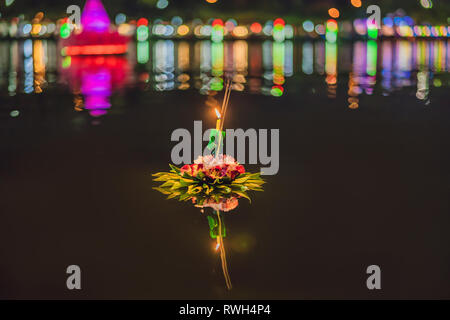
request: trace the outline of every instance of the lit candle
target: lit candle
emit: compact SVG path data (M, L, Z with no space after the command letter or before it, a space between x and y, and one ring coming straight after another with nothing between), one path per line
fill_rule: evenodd
M216 130L220 131L218 130L220 130L221 119L221 115L219 111L218 111L216 107L215 110L217 117L216 126Z

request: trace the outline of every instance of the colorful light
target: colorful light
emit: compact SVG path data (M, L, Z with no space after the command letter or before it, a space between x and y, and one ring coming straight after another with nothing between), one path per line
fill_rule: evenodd
M338 9L334 8L330 8L328 11L328 13L331 17L336 19L337 18L339 17L340 13Z
M255 22L251 24L250 29L252 33L261 33L262 29L262 25L260 23L256 22Z
M327 42L335 43L337 41L337 37L338 27L336 20L332 19L329 19L326 24L326 38Z
M120 13L116 15L115 20L116 25L118 25L122 24L126 22L126 15L122 13Z
M280 25L278 26L283 26L284 28L285 24L285 22L282 18L278 18L274 20L273 25L275 26Z
M279 18L276 18L273 24L273 39L278 42L281 42L285 40L285 22L283 19Z
M325 71L327 75L326 81L327 83L332 85L336 84L337 80L336 78L337 76L337 47L336 43L328 42L328 40L325 44Z
M109 44L107 45L94 45L74 46L64 47L62 50L62 54L66 56L87 55L93 55L116 54L124 54L127 50L127 44Z
M427 9L431 9L433 5L432 1L430 0L420 0L420 4L421 4L423 8Z
M282 86L278 85L274 85L271 89L270 92L272 96L278 97L282 96L284 92L284 88Z
M71 65L71 56L67 56L63 58L62 61L62 68L64 68L65 69L70 67Z
M69 23L64 23L60 28L60 34L61 38L66 39L69 37L70 37L71 31L70 32L70 27Z
M326 31L325 26L322 24L317 24L314 29L315 29L315 32L319 35L324 35Z
M307 21L304 21L302 25L303 29L307 32L313 32L314 30L314 23L311 21L309 20L305 20Z
M177 30L178 35L183 36L187 35L188 34L190 30L188 26L186 25L180 25Z
M364 20L360 19L355 19L353 23L354 29L357 34L361 35L365 35L367 31L367 24Z
M214 19L212 23L211 40L214 42L220 42L223 40L224 34L224 24L222 20L220 19Z
M337 32L338 30L338 26L336 20L332 19L330 19L327 21L326 30L328 32Z
M214 19L212 23L212 26L221 25L219 26L224 26L224 24L222 20L220 19Z
M137 62L141 64L146 64L149 60L149 52L150 50L148 41L139 41L137 44Z
M248 29L244 26L237 26L233 31L233 35L239 38L246 37L248 34Z
M137 25L138 27L141 26L148 26L148 22L149 23L147 19L145 18L141 18L137 21Z
M100 0L88 0L83 10L81 17L81 23L83 27L83 31L94 32L106 32L109 30L110 22L108 15Z
M225 28L228 32L232 32L234 29L238 24L236 20L234 19L231 19L227 20L225 24Z
M367 33L369 38L372 39L377 39L378 34L378 30L375 19L371 19L373 20L367 20Z
M149 36L149 28L146 26L148 25L141 25L137 27L136 33L137 41L144 41L148 40Z
M156 6L158 9L162 9L161 10L166 8L169 4L168 0L158 0L156 4Z
M351 0L351 3L353 6L358 8L362 6L360 5L362 5L361 0Z
M219 77L223 75L224 61L224 51L223 42L213 42L211 46L211 55L212 71L212 75L216 77ZM221 78L220 89L219 88L220 91L223 87L222 79ZM217 90L220 86L214 86ZM212 86L210 87L214 90L215 90Z
M276 85L280 85L284 84L285 80L284 72L285 62L285 43L281 42L276 42L274 43L273 44L273 83Z
M367 59L366 71L369 76L375 76L377 71L377 42L374 40L369 40L367 43Z

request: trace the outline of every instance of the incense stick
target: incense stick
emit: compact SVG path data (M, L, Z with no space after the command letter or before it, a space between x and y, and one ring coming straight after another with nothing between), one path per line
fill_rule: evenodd
M228 93L226 97L226 101L224 107L224 108L222 116L221 126L220 130L222 131L224 122L226 116L227 108L228 110L229 101L231 93L232 88L231 87L231 80L229 83L229 89Z
M220 215L220 211L216 209L216 213L218 218L219 238L220 248L220 252L222 267L223 272L225 279L226 285L228 290L231 290L232 288L231 280L229 274L227 266L226 254L223 240L222 229L222 225Z
M224 96L221 109L221 115L223 114L225 106L226 101L226 97L227 97L230 86L230 84L228 80L227 80L225 88Z
M218 142L216 152L216 158L217 160L220 150L220 149L222 142L222 132L224 124L224 120L226 115L226 112L228 108L229 98L231 94L231 87L232 81L228 80L226 84L226 85L223 102L222 104L220 125L218 135Z

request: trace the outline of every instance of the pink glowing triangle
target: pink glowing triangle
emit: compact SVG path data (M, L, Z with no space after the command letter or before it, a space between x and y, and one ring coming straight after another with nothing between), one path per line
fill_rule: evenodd
M110 24L110 20L106 11L102 4L101 0L87 0L81 16L81 23L84 31L97 32L104 32L108 31Z

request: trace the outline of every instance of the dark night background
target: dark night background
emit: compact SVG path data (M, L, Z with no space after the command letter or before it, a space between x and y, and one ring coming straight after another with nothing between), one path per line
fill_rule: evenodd
M331 103L323 89L313 93L310 88L319 88L323 79L291 81L291 93L279 99L240 93L233 94L228 126L236 128L280 128L281 137L279 175L268 177L264 193L255 194L251 206L244 200L236 210L225 217L229 234L228 245L228 261L234 288L231 293L226 292L218 260L213 251L206 218L190 204L164 200L164 196L152 190L151 173L167 169L170 158L169 135L174 128L192 128L194 119L205 119L204 97L193 91L161 93L130 91L126 96L113 98L114 110L97 126L91 126L88 114L73 113L70 97L52 92L57 98L43 98L37 107L28 95L16 100L24 105L33 104L20 119L2 119L1 124L0 164L2 205L0 231L0 297L5 298L255 298L440 298L450 298L449 201L450 161L448 91L444 88L434 90L433 104L427 108L405 90L388 97L371 97L362 100L364 107L356 112L348 109L344 93ZM82 269L82 291L74 292L65 289L65 267L77 263ZM366 266L377 263L382 268L382 291L369 291L366 287ZM238 241L245 241L248 245L241 248ZM346 92L344 83L337 92Z
M226 126L230 128L280 128L280 172L268 178L264 193L253 194L251 204L241 200L238 209L225 215L228 235L225 239L233 291L226 291L218 254L214 250L206 217L190 204L170 201L153 189L152 173L167 170L172 146L170 135L175 128L193 129L193 120L203 120L205 125L214 125L205 106L207 98L192 86L189 90L155 91L155 82L139 83L137 71L132 69L134 82L112 93L109 113L95 120L87 111L74 111L74 90L58 77L61 67L54 71L55 80L39 94L25 94L19 80L18 92L8 92L9 77L16 70L3 71L4 86L0 88L0 299L324 299L450 299L450 147L450 124L448 60L439 73L431 69L421 70L429 83L427 101L417 99L417 70L392 70L392 83L409 82L387 90L380 86L384 76L379 65L370 94L358 93L359 109L349 109L349 74L338 69L335 99L330 98L325 73L301 73L300 51L295 51L295 73L286 79L284 95L278 97L245 91L233 92ZM103 1L111 17L120 11L132 16L200 18L221 17L252 21L284 16L297 23L307 16L325 20L329 6L339 7L343 19L364 15L364 9L351 8L349 1L317 1L221 0L213 6L201 1L174 1L163 11L154 9L154 0ZM403 7L410 16L446 23L450 1L435 1L433 10L423 10L417 1L378 1L384 13ZM29 18L40 10L55 18L65 16L65 7L82 1L16 1L9 9L0 9L4 17L25 13ZM69 291L66 287L66 267L73 264L80 265L82 272L82 291ZM381 290L368 290L366 268L373 263L381 267ZM150 61L137 67L151 79L155 74ZM191 74L193 81L201 81L198 66ZM18 64L19 78L24 75L22 59ZM395 40L388 40L396 51L401 46ZM267 81L260 74L248 80ZM11 117L11 110L20 110L20 116ZM250 171L257 171L260 166L247 166ZM432 86L433 76L442 83ZM384 40L379 40L379 51Z

